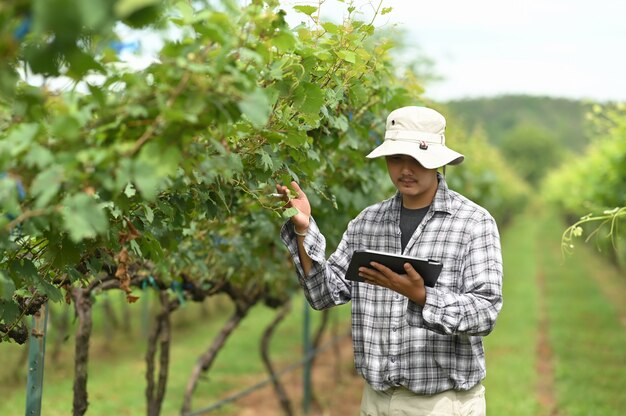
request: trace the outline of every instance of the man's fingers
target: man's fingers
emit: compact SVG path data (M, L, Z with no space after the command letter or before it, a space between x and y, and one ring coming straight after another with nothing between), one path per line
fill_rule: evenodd
M394 272L390 269L382 264L375 262L371 262L370 264L373 268L377 270L381 273L386 276L390 276Z
M408 276L413 280L418 279L422 279L421 275L416 271L410 263L405 263L404 265L404 269L407 273Z
M305 195L304 193L297 182L293 181L292 180L291 184L293 188L296 192L299 198Z
M369 267L363 267L359 268L360 276L364 278L367 283L376 284L380 281L381 282L389 280L390 277L393 277L388 273L393 273L393 271L385 266L379 263L371 262Z
M278 193L282 195L281 199L285 202L285 206L290 206L289 204L291 199L289 197L289 187L285 186L278 183L276 185L276 189Z

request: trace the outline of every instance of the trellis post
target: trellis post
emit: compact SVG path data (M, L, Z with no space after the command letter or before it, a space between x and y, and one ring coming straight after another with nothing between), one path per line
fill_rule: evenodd
M27 379L26 406L26 416L41 416L41 407L43 386L44 366L47 319L48 317L48 302L45 302L37 312L33 316L33 323L29 338L28 372Z
M303 373L303 409L304 415L308 415L311 401L311 370L312 350L310 335L310 311L308 303L305 300L304 305L303 340L303 346L305 359Z

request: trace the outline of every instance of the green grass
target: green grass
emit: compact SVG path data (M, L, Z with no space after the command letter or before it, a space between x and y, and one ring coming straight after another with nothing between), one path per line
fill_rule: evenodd
M615 304L608 300L594 275L601 274L604 280L622 281L625 277L605 262L599 268L596 256L589 246L578 245L575 255L562 260L559 247L555 245L542 252L541 260L545 268L548 297L548 315L550 323L550 338L554 353L556 386L559 407L568 416L585 415L612 416L623 415L626 410L626 396L623 391L626 384L626 328L620 320ZM561 231L556 224L548 224L544 230L545 234L558 235ZM626 292L621 292L621 305L626 304Z
M611 416L623 415L626 408L626 395L622 394L626 382L626 329L618 316L626 309L616 310L616 306L626 305L626 279L621 273L592 251L591 247L579 243L573 256L563 259L560 249L560 236L565 226L551 214L521 217L502 235L504 266L504 305L494 332L485 338L487 361L487 376L486 381L488 415L544 415L548 409L542 409L537 400L536 352L538 327L538 305L537 272L545 276L546 287L545 300L554 372L554 398L560 413L568 416L585 415Z
M495 415L535 416L537 412L534 387L536 381L535 366L535 353L537 318L537 291L534 278L537 266L534 258L536 226L528 217L518 219L502 236L504 270L503 287L503 307L494 330L485 340L487 375L485 382L488 414Z
M136 324L131 335L115 332L112 339L104 339L102 335L103 317L97 308L93 327L100 330L94 338L90 353L88 388L89 398L88 415L114 415L119 416L145 414L145 344L144 330ZM267 377L260 356L260 340L262 332L276 312L260 304L253 309L227 342L208 374L208 378L199 383L193 396L193 409L203 408L215 402L229 392L235 392L250 386ZM207 350L214 337L230 314L231 307L228 301L218 301L219 305L207 316L201 319L198 305L188 303L186 307L174 314L177 323L172 342L168 384L162 414L179 414L185 387L198 356ZM47 359L44 384L42 408L45 415L66 415L71 413L73 372L72 366L74 342L71 338L66 344L59 366L53 366ZM303 298L299 296L294 301L291 313L279 326L271 342L271 354L279 369L302 359L302 340ZM0 415L15 415L24 413L26 383L24 378L16 381L7 380L8 373L0 376ZM1 364L7 365L20 354L19 346L0 343ZM336 321L346 329L349 321L349 306L336 309ZM311 312L312 330L319 322L320 313ZM141 301L132 306L140 314Z

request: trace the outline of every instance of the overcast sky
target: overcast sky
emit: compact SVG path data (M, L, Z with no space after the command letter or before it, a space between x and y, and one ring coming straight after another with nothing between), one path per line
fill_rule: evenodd
M426 55L435 61L435 71L445 79L427 87L426 96L438 100L516 93L583 99L626 101L626 0L429 0L385 0L382 7L393 7L392 12L377 19L376 25L396 25L409 31L409 43L416 54ZM334 0L327 0L322 6L322 16L334 20L345 14L346 6ZM317 2L285 1L284 4L317 4ZM363 6L359 10L371 15L371 7ZM360 6L364 1L356 1Z

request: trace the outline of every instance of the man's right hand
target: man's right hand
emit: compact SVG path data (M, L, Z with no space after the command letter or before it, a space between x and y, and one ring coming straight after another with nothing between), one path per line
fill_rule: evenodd
M297 232L303 234L307 231L310 223L311 209L310 204L306 195L295 181L291 181L291 185L296 193L296 198L289 198L289 190L287 186L276 184L276 188L277 192L283 195L283 199L287 202L285 206L288 207L292 207L297 209L299 212L290 218Z

